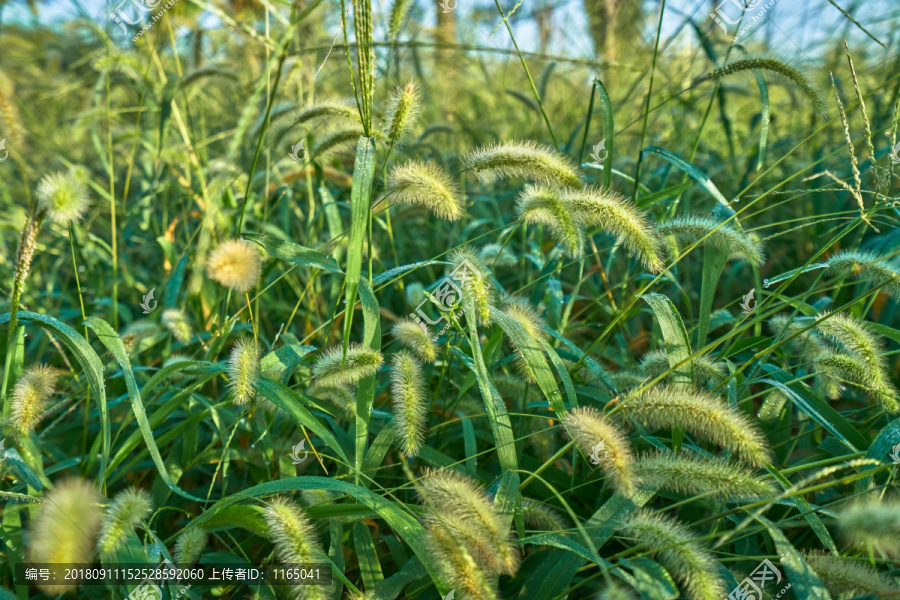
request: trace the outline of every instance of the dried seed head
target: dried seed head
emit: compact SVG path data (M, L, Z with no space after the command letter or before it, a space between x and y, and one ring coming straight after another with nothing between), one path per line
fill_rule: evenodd
M252 242L240 239L231 239L220 244L208 257L206 266L208 276L222 285L237 292L243 293L249 290L259 281L261 273L261 258L259 250Z
M409 457L416 455L424 442L427 428L427 400L423 375L421 371L421 366L409 353L402 351L393 357L391 372L391 392L393 407L393 426L401 440L401 447L405 455Z
M171 332L175 339L184 344L189 342L193 334L191 326L185 313L178 309L166 309L162 314L161 319L164 326Z
M412 350L421 359L426 362L434 362L437 357L437 350L427 330L421 325L410 319L402 319L395 324L391 331L393 337L402 344Z
M91 554L101 521L101 512L100 505L102 498L90 483L82 479L73 478L62 481L47 493L38 516L32 523L29 539L30 561L37 563L73 563L84 562ZM41 589L51 597L75 589L75 585L42 585Z
M228 368L229 386L233 394L233 400L236 405L246 405L256 394L255 386L258 379L260 366L259 357L259 346L251 339L245 339L236 342L230 354Z
M89 196L86 186L69 173L60 172L44 176L39 183L36 194L39 208L46 211L47 216L53 221L65 226L80 220L86 211L89 201Z
M313 377L318 385L353 385L365 377L372 376L377 372L383 361L383 355L379 352L355 343L350 343L345 358L342 347L338 346L323 352L313 367Z
M16 427L21 434L25 435L34 430L38 424L50 398L54 392L58 374L56 370L44 364L36 364L26 369L16 383L12 393L12 402L13 420Z
M112 502L105 515L98 545L98 550L102 556L109 557L122 544L133 527L149 515L152 509L152 501L147 491L132 487L119 493Z

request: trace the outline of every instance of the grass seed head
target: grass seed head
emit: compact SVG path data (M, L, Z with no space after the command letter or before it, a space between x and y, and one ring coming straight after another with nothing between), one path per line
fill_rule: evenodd
M229 357L228 366L229 387L232 391L234 404L245 405L256 395L255 386L258 380L260 367L259 352L259 347L256 342L250 339L244 339L235 343Z
M282 563L307 563L320 561L324 553L318 543L316 531L312 523L302 508L293 502L279 497L274 499L266 505L264 517L268 528L268 533L275 546L276 554Z
M641 484L649 489L663 489L689 496L702 494L711 495L725 501L732 501L765 497L774 495L775 489L771 482L753 475L740 464L715 458L666 453L654 453L640 458L635 466L635 473Z
M450 255L451 274L465 272L466 276L461 280L455 277L463 294L464 307L467 301L473 302L476 315L478 322L486 324L490 322L490 311L494 304L494 298L495 292L490 271L472 249L468 247L460 247Z
M392 328L391 333L394 338L403 345L409 348L421 359L426 362L433 363L437 358L437 349L428 332L423 326L410 319L402 319L395 324Z
M351 343L347 350L345 359L342 347L338 346L323 352L313 367L313 378L317 384L326 385L353 385L363 378L374 375L383 363L383 357L381 353L356 343Z
M576 188L582 187L580 175L570 158L548 147L529 141L515 141L503 143L498 143L471 151L462 158L467 170L484 182L489 183L499 178L512 177L519 177L536 180L544 183Z
M838 525L845 537L851 542L872 544L882 549L893 557L900 557L900 501L894 500L884 501L868 500L854 503L840 512L838 519Z
M896 259L890 260L881 258L870 252L848 251L842 251L830 257L826 262L826 272L831 275L841 277L849 277L869 282L876 286L884 284L882 290L895 299L900 299L900 271Z
M463 544L479 566L490 573L513 575L518 570L520 558L519 549L511 542L509 527L502 515L498 514L480 486L470 479L453 471L445 470L432 470L416 484L419 495L426 507L426 521L434 526L446 528Z
M559 532L564 531L569 528L569 524L556 509L540 501L522 497L523 518L525 526L535 530L555 532Z
M47 493L38 516L32 523L28 539L30 560L36 563L74 563L85 562L92 552L101 520L101 497L91 483L78 477L62 481ZM76 589L74 585L44 585L40 588L51 597Z
M458 189L449 174L436 164L418 161L392 167L385 184L385 193L392 204L399 203L422 206L439 218L454 222L466 213Z
M562 421L568 434L586 456L594 456L600 459L598 466L614 487L629 495L634 488L633 457L628 440L617 426L612 423L596 409L592 407L578 407L566 414Z
M716 562L709 553L700 544L688 528L670 517L644 509L634 515L621 529L622 535L633 539L655 556L660 563L675 577L687 592L687 596L693 600L721 600L725 595L725 589L718 572Z
M421 366L411 354L403 351L396 354L392 360L391 377L391 392L393 407L393 426L400 438L403 452L408 457L415 456L425 441L427 425L427 398Z
M72 175L64 171L44 176L39 183L36 194L39 208L45 211L49 219L64 226L80 221L86 211L89 201L89 196L86 186Z
M110 557L125 540L129 532L139 523L150 514L152 507L152 501L149 493L141 489L131 487L121 492L114 498L105 515L98 544L98 549L102 557Z
M746 234L737 230L729 224L724 224L711 217L699 215L684 217L679 217L660 224L657 231L660 236L672 236L680 245L692 245L698 242L701 247L708 246L720 252L727 252L730 260L745 260L750 263L758 266L763 264L764 260L761 244L753 240Z
M417 116L420 96L414 82L409 82L405 86L396 88L391 95L388 113L387 124L388 143L395 145L399 145L406 142Z
M489 577L471 554L466 546L456 537L452 531L436 523L428 528L425 540L426 548L434 564L438 565L447 582L458 593L460 600L496 600L500 597L495 584L495 577Z
M898 589L888 576L879 572L864 562L834 555L823 552L808 552L803 555L807 563L819 577L833 599L838 600L848 600L854 597L868 595L879 596L886 596L892 593L896 594Z
M241 239L231 239L224 242L211 252L207 260L207 273L209 277L227 288L240 293L248 292L260 279L262 265L260 253L254 243Z
M36 364L27 368L17 380L11 395L12 411L12 416L15 426L21 434L25 435L34 430L39 423L42 415L46 409L50 398L54 394L58 371L44 364Z
M176 565L186 564L184 565L194 564L200 557L207 544L207 537L203 530L198 527L191 527L189 526L180 534L176 541L174 555L174 561Z
M740 413L736 408L705 392L697 390L685 390L674 387L655 387L628 398L619 405L621 414L650 429L668 428L673 429L682 428L698 438L732 450L744 461L754 466L764 466L771 456L765 438L744 414Z
M161 320L163 324L178 341L184 344L188 343L193 335L193 331L186 314L182 311L178 309L166 309L162 314Z

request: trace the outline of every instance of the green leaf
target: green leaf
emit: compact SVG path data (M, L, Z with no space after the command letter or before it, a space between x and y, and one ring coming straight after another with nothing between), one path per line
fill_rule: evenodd
M799 600L832 600L830 595L815 572L811 569L802 556L791 544L777 526L766 518L758 517L759 521L764 524L773 540L790 584L793 595Z
M693 364L690 359L691 349L689 338L682 319L676 308L669 298L664 295L656 293L650 293L641 296L650 306L660 326L663 335L667 357L670 366L674 371L673 378L676 384L685 387L693 385L694 379ZM685 363L676 369L678 363Z
M384 578L378 556L374 546L371 533L366 525L360 522L356 522L352 530L355 549L360 570L363 580L365 589L368 591L374 590L377 583L383 580Z
M123 343L114 329L105 320L92 316L85 319L85 324L95 331L100 341L114 356L122 369L133 411L146 445L161 478L174 493L191 500L203 502L204 499L196 497L184 491L172 481L157 447L150 424L147 418L139 390L133 374L128 356Z
M538 341L531 337L522 325L501 310L491 306L490 311L491 322L496 323L513 342L530 368L539 386L550 405L560 418L564 417L567 411L555 379Z
M177 305L177 297L183 281L188 260L188 254L186 251L172 272L165 286L163 294L162 303L163 307L173 307Z
M787 502L794 504L798 511L803 516L823 545L827 549L835 555L839 555L840 553L834 541L821 520L812 507L802 496L798 495L787 499ZM793 487L789 480L776 468L771 465L767 465L767 469L779 483L784 490L789 490Z
M98 356L81 334L55 318L27 311L19 311L17 317L20 323L31 322L49 331L71 351L84 371L93 392L97 393L96 400L100 409L101 421L101 442L102 448L99 478L101 490L105 490L107 468L111 443L109 418L107 410L106 394L103 376L103 365ZM0 325L7 323L10 318L10 313L5 313L0 316Z
M728 202L722 194L705 173L695 166L682 158L662 148L654 146L649 146L644 148L644 152L654 154L666 160L688 175L703 187L721 204L731 209Z
M370 208L371 193L375 167L375 152L374 139L361 136L358 142L351 189L351 220L348 243L345 282L346 315L344 322L344 334L343 345L345 353L348 347L354 310L362 265L362 257L368 222L371 213Z
M241 236L260 245L271 255L285 262L296 265L316 268L338 274L342 273L336 261L331 257L312 249L300 245L268 234L252 233L243 232Z
M630 574L618 567L613 572L624 580L640 594L642 600L673 600L679 596L678 589L667 570L655 561L644 557L633 559L623 559L618 562L623 567L631 570Z
M355 418L356 430L354 467L356 471L355 476L356 482L359 483L368 439L368 425L374 401L376 382L376 374L360 379L357 389L357 397ZM377 351L381 351L381 338L380 309L369 282L366 278L362 278L359 287L359 292L362 306L364 321L363 346ZM368 485L371 481L366 477L363 481Z
M272 371L282 378L286 375L289 375L305 356L316 349L314 346L294 344L289 344L279 348L263 357L260 362L260 371L264 373Z
M603 128L604 140L606 140L605 148L608 153L605 163L611 166L614 155L615 134L613 109L609 94L601 81L596 78L595 83L598 94L603 122ZM607 189L611 189L611 185L612 169L604 169L603 174L603 187Z

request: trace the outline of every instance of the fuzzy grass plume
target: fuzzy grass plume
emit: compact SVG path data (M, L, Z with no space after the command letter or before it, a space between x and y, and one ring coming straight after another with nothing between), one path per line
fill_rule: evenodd
M450 275L459 285L465 300L473 303L477 320L481 323L488 323L490 319L490 310L494 303L494 287L491 281L492 277L491 273L474 251L468 247L461 247L453 252L450 257L451 269Z
M635 483L633 468L634 459L628 440L617 426L612 423L596 409L592 407L578 407L567 413L562 420L567 432L586 456L596 457L599 461L599 467L615 487L627 494L631 492Z
M470 479L453 471L447 470L436 471L431 470L417 483L417 491L426 507L426 521L433 526L447 529L467 550L479 566L490 573L514 575L518 569L520 556L517 546L511 542L509 527L502 515L498 514L480 486Z
M584 234L586 230L596 227L623 241L628 250L640 260L649 271L658 272L662 267L657 239L648 219L621 195L595 186L576 190L534 183L525 187L517 200L518 217L525 223L548 225L554 238L566 251L570 257L579 257L583 254Z
M49 400L55 391L55 387L58 374L57 370L44 364L36 364L27 368L16 382L11 395L12 415L13 422L20 434L26 435L35 429L47 407Z
M415 122L417 116L419 104L419 94L414 82L409 82L405 86L396 88L391 95L387 116L387 129L388 141L392 146L405 143L409 139L412 126Z
M100 505L102 499L91 483L82 479L73 478L62 481L47 493L38 516L32 521L28 541L29 556L31 561L37 563L84 563L91 555L102 517ZM51 597L75 589L75 585L42 585L41 589Z
M407 352L403 351L396 354L392 360L391 377L391 392L393 407L393 426L400 437L402 450L407 457L415 456L425 441L427 425L427 398L424 379L420 364Z
M545 323L536 310L527 299L514 297L507 300L504 304L504 312L522 326L528 336L534 342L528 343L533 349L543 353L542 342L547 340L548 335L545 331ZM510 346L517 356L517 368L524 378L530 383L536 383L536 379L532 369L525 358L522 348L518 348L513 338L509 338Z
M545 183L577 188L582 187L581 177L573 162L566 156L548 147L529 141L513 141L515 142L498 143L471 151L462 158L466 170L477 176L483 182L490 183L499 178L516 177L531 179Z
M847 600L851 598L870 594L879 597L889 594L898 592L898 588L887 575L881 573L860 560L854 560L821 552L807 552L804 556L807 563L819 577L833 599L838 600Z
M438 524L433 524L428 528L425 540L426 548L434 564L438 565L443 575L452 589L460 592L460 598L470 600L498 600L500 596L495 584L495 577L487 575L471 554L467 546L460 541L453 531Z
M258 380L260 367L259 354L259 345L251 339L242 339L235 343L229 357L228 366L228 372L229 386L232 392L233 400L236 405L246 405L256 394L255 386Z
M395 340L413 351L421 360L431 363L437 359L437 349L428 332L425 328L414 321L410 319L401 319L392 328L391 333Z
M769 459L770 454L765 438L749 420L734 407L707 393L697 390L690 391L672 387L656 387L624 400L620 406L621 414L650 429L684 429L695 437L732 450L742 460L754 466L763 466Z
M356 396L353 390L349 387L345 385L337 383L331 383L327 384L317 383L308 388L308 394L316 398L328 401L333 404L338 408L341 415L346 418L352 418L355 413L356 407Z
M798 90L807 98L816 112L823 116L828 115L824 99L815 88L810 80L802 71L783 61L768 57L750 57L732 61L725 65L700 78L696 83L709 80L717 80L732 76L740 73L756 71L764 71L775 75L789 86Z
M855 543L871 544L880 548L894 557L900 557L900 502L895 499L887 501L868 500L854 503L840 512L837 522L841 531L848 540Z
M701 545L687 527L673 519L662 514L643 509L633 516L620 531L623 535L636 541L649 552L670 572L686 591L689 599L696 600L721 600L725 595L725 589L719 575L715 560Z
M883 285L882 290L895 299L900 299L900 271L896 259L883 259L872 252L848 251L842 251L830 257L826 262L826 274L841 277L849 277L870 283L875 286Z
M359 137L365 135L364 129L359 126L351 126L351 127L339 129L321 136L312 150L312 155L315 159L323 162L335 156L352 152Z
M659 236L670 236L683 246L698 243L700 247L710 247L719 252L727 252L730 260L745 260L751 264L759 266L764 262L764 256L761 245L746 234L739 231L729 224L724 224L711 217L700 215L674 218L659 225L657 231Z
M187 527L179 536L176 541L174 554L173 558L176 565L186 564L187 565L196 563L206 546L207 542L207 536L201 528L197 527Z
M373 375L377 372L383 361L383 357L381 353L356 343L350 343L345 358L342 347L338 346L323 352L313 367L313 378L317 384L328 385L353 385L365 377Z
M641 484L651 489L664 489L687 496L708 495L727 501L765 497L774 495L775 489L771 482L751 474L740 464L715 458L706 458L702 456L666 453L653 453L639 458L634 468L635 475Z
M392 168L385 183L385 193L392 204L399 203L422 206L439 218L454 222L464 215L465 211L459 190L450 176L440 167L433 163L413 161Z
M268 534L275 547L275 552L280 562L293 564L322 562L325 553L319 545L315 528L303 509L294 502L281 498L275 498L266 505L264 517L268 530ZM303 598L309 600L325 600L329 598L328 589L322 586L297 586L291 593L293 598Z
M522 497L522 504L524 525L529 528L542 531L559 532L568 529L569 525L556 509L544 503L534 499Z
M193 331L187 316L184 312L178 309L167 309L162 313L161 320L163 324L175 338L175 339L184 344L188 343L193 335Z
M49 219L64 226L80 221L87 209L89 202L89 196L86 186L72 175L64 172L46 175L39 183L36 194L39 208L44 211Z
M691 361L698 385L710 382L717 384L723 381L727 375L727 366L722 362L717 362L708 355L701 355L694 357ZM670 366L665 349L658 349L647 353L641 360L640 369L643 375L655 378L670 370Z
M895 414L900 408L897 398L897 391L892 383L881 339L872 332L869 323L845 313L838 313L819 320L816 325L818 331L839 345L846 355L839 353L826 353L816 359L817 363L862 387L864 392L886 412Z
M241 239L231 239L222 243L210 253L206 265L208 276L222 285L236 292L242 293L246 292L256 285L260 278L262 266L260 253L254 243Z
M152 507L152 501L149 493L141 489L131 487L121 492L114 498L105 515L97 548L102 556L111 557L115 551L125 540L128 534L139 523L150 514Z

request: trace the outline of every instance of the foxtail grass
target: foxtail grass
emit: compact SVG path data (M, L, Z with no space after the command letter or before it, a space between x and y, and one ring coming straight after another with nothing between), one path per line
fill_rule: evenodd
M515 142L498 143L471 151L462 158L467 171L477 176L481 181L489 183L502 178L517 177L535 180L545 183L577 188L582 187L581 177L573 162L566 156L548 147L529 141L513 141Z
M416 455L426 439L427 419L427 397L421 366L410 354L404 351L396 354L392 360L391 377L391 392L393 407L393 426L399 436L401 448L405 455L409 457Z
M599 467L615 488L619 489L627 494L633 490L635 482L633 469L634 459L628 440L618 427L610 421L597 410L591 407L579 407L568 412L562 420L566 430L584 454L591 458L591 462L599 463Z

